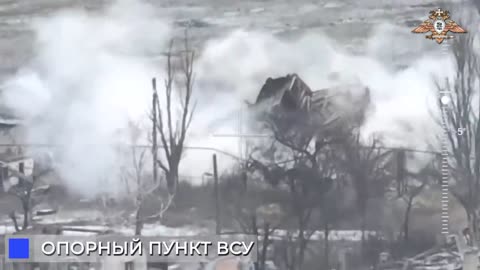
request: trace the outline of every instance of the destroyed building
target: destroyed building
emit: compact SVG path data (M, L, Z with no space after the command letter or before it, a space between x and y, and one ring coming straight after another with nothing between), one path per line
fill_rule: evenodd
M22 149L16 146L17 140L22 137L21 134L24 133L22 129L22 122L19 118L14 116L8 109L0 107L0 193L7 192L10 188L18 183L18 178L14 177L8 170L13 170L28 175L33 172L33 159L24 154Z
M5 152L0 154L0 194L4 192L8 192L12 186L18 185L19 181L18 177L14 176L10 170L14 170L27 176L33 173L34 162L33 158L18 152L15 152L9 148Z
M22 125L23 120L22 122L21 118L16 115L15 114L11 109L5 107L0 104L0 133L6 133L10 132L14 129ZM0 141L0 143L4 143L4 141Z
M0 105L0 153L5 152L7 147L10 147L10 145L18 143L25 138L26 134L26 129L25 131L26 126L22 120L8 109Z
M255 102L251 107L256 113L270 112L274 114L285 112L289 114L313 115L317 118L321 118L323 124L342 123L347 123L349 122L358 124L363 122L364 112L370 103L370 98L369 89L359 84L353 85L346 85L317 90L313 90L296 74L289 74L285 76L276 78L268 78L262 87Z
M305 82L295 74L289 74L283 77L273 78L268 78L261 89L256 100L255 105L266 104L270 105L272 107L281 106L289 110L301 109L304 110L310 110L312 101L313 92Z
M18 119L10 115L11 114L0 113L0 129L8 129L13 128L19 125L21 121Z
M349 121L360 125L364 122L365 112L369 104L370 97L368 88L358 85L347 85L314 91L296 74L291 74L276 78L267 78L255 102L251 106L255 111L276 113L281 111L289 113L302 112L321 116L328 123ZM376 269L383 270L416 269L416 270L477 269L478 261L478 249L468 247L461 238L459 232L448 236L454 239L434 247L412 257L395 260L384 252L380 253L378 264ZM467 256L472 256L471 261L467 260Z

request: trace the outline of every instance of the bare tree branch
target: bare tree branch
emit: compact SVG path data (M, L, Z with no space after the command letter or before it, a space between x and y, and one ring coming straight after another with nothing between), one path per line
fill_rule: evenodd
M154 162L165 172L169 193L174 194L178 185L179 169L180 162L183 156L185 140L192 120L196 104L192 100L194 77L193 69L194 53L190 48L188 41L188 33L185 33L184 43L185 49L181 54L180 65L180 70L176 68L172 52L174 45L174 40L171 41L166 61L166 78L164 79L165 101L165 108L162 108L161 104L158 98L157 90L154 82L154 109L152 113L152 119L160 137L160 140L164 150L164 159L159 158ZM173 93L178 93L181 108L180 115L176 115L174 108L176 100ZM184 79L180 85L175 82L179 76Z
M453 81L447 80L444 85L437 84L438 91L443 95L447 95L450 99L449 108L444 108L444 104L438 101L438 107L441 114L442 123L449 131L447 134L447 140L452 157L449 161L454 182L450 191L455 198L457 198L464 208L469 222L469 226L475 237L478 237L478 209L480 205L480 199L478 195L480 192L480 124L478 111L480 104L478 97L478 89L480 77L478 55L474 48L475 35L470 35L457 38L453 42L452 51L455 59L456 71Z

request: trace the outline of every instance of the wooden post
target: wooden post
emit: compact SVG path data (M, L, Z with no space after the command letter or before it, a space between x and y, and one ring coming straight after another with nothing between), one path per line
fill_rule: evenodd
M215 208L215 213L216 229L216 233L218 236L221 232L220 227L220 223L219 202L219 195L218 178L217 159L216 155L214 153L213 155L213 168L214 184L214 188Z

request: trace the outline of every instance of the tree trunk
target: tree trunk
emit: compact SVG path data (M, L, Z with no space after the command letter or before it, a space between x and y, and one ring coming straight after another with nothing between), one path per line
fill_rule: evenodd
M26 196L27 196L23 201L22 199L23 217L23 223L22 230L24 230L28 228L29 224L29 220L30 204L29 205L30 197L30 191L28 191Z
M411 209L412 209L413 201L414 200L410 199L407 202L407 204L404 217L403 228L403 238L405 243L408 243L409 239L409 220Z
M366 238L366 233L365 235L366 227L366 215L365 210L362 210L361 217L361 225L360 223L361 229L361 250L362 254L364 254Z
M176 166L172 166L166 176L168 191L171 194L175 194L177 190L178 186L178 169Z
M326 270L330 269L329 260L330 249L329 248L329 236L330 230L329 226L328 221L325 221L324 224L324 252L325 268Z
M10 213L10 217L14 225L15 231L17 232L21 231L20 230L15 214L15 211L13 211Z
M298 244L299 245L298 248L299 248L297 260L297 270L301 270L303 269L303 265L305 254L305 250L307 245L307 241L305 238L305 229L302 221L300 227L299 225Z
M139 206L136 213L135 226L135 235L141 235L143 227L143 223L141 215L141 206Z
M270 231L270 227L268 223L265 223L264 226L264 234L262 246L262 249L259 264L260 262L259 269L260 270L265 270L266 261L268 248L269 244Z
M477 216L475 212L476 211L466 210L468 222L468 228L470 228L472 245L473 244L476 244L478 234Z
M474 211L473 210L472 221L473 232L472 239L472 243L473 241L475 246L476 245L478 234L478 220L477 213Z
M257 219L255 214L252 214L250 218L251 218L251 233L253 233L257 238L258 240L259 233L257 223ZM260 270L261 265L260 260L261 262L261 254L260 249L257 249L257 261L254 262L254 264L255 270Z

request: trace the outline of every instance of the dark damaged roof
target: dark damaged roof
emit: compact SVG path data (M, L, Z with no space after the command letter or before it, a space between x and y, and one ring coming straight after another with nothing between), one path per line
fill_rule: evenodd
M310 106L307 102L309 97L313 96L313 91L309 87L297 74L288 74L287 76L275 78L268 78L261 89L259 94L255 103L257 105L266 103L266 102L273 106L278 105L282 105L284 108L291 109L307 108Z
M17 126L21 124L21 121L18 119L9 116L1 115L0 113L0 128L11 128Z
M20 125L22 122L19 117L16 117L12 112L12 111L0 105L0 129L3 128L11 128Z
M253 107L262 110L271 110L278 106L291 111L296 111L303 110L320 114L326 117L326 122L331 122L341 118L345 120L351 119L356 122L362 119L355 119L363 115L363 111L369 103L369 89L359 84L347 85L314 91L296 74L289 74L285 76L276 78L268 78L261 89Z

